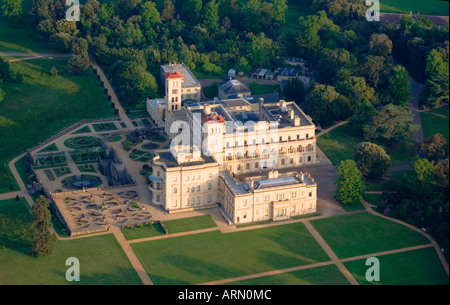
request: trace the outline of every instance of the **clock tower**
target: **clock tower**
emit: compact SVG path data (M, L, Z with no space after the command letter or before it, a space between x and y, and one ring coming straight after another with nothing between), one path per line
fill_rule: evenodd
M181 91L182 87L181 85L184 80L183 74L179 72L173 72L171 73L166 73L164 74L166 81L166 92L165 99L166 97L167 110L172 111L177 111L181 110L181 102L182 96Z

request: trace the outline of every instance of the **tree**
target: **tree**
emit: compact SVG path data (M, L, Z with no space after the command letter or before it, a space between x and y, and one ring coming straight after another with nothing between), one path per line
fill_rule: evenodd
M279 46L271 39L267 37L263 32L262 32L257 35L253 36L250 43L249 53L249 57L251 61L252 66L257 67L266 67L271 65L272 60L276 59L277 50L279 50Z
M419 151L419 155L423 158L429 159L427 160L432 161L438 162L441 158L442 159L448 156L448 140L441 134L435 134L423 140L425 141L420 144Z
M59 74L57 73L59 73L57 69L53 66L50 70L50 75L55 76Z
M122 19L126 20L127 19L131 16L135 14L135 9L136 11L138 6L141 2L141 0L116 0L117 2L118 9L119 15Z
M414 164L414 169L417 179L422 182L422 187L430 182L434 179L435 164L433 160L431 162L426 159L418 159Z
M375 88L383 88L387 87L388 79L390 73L392 69L391 57L376 56L372 55L367 55L358 68L359 75L363 76L367 81L367 83Z
M288 8L287 4L287 0L273 0L274 17L275 21L281 24L284 24L286 20L286 12Z
M35 202L32 208L33 218L32 228L34 229L34 236L32 254L36 257L41 257L46 256L51 254L54 248L57 239L55 233L51 231L52 227L50 210L48 208L50 201L43 196L40 196Z
M364 103L356 107L356 109L355 114L351 116L348 122L349 130L350 132L356 136L360 137L364 135L364 131L363 129L366 124L372 120L374 115L377 113L375 108L374 107L371 103Z
M55 12L54 1L52 0L32 0L31 16L32 15L33 16L35 25L37 25L42 21L46 20L51 21L55 20Z
M355 203L362 198L362 194L365 190L365 185L363 180L363 176L357 166L355 161L351 160L343 160L337 167L337 173L339 177L336 183L337 188L336 193L336 199L340 202L345 205L351 205Z
M427 80L426 90L427 100L426 102L428 106L435 107L444 102L449 103L449 64L444 59L441 53L434 49L427 55L426 63L425 72Z
M340 28L331 21L327 16L325 11L320 11L315 15L311 15L304 17L300 17L299 21L300 25L299 29L299 34L296 40L298 49L298 55L302 57L307 59L311 59L313 54L317 53L324 45L320 36L319 31L323 36L328 30L328 33L340 33Z
M379 34L375 33L371 35L371 36L369 44L370 49L370 53L375 56L380 56L385 57L389 56L392 52L393 47L393 43L392 42L386 34Z
M449 158L447 157L448 158L439 161L436 166L435 171L435 175L438 182L439 183L447 187L449 186Z
M74 39L73 40L71 46L71 50L73 54L77 55L88 56L88 44L87 40L83 38L78 37Z
M207 29L209 33L214 33L217 31L218 27L219 17L218 10L219 6L216 2L215 0L212 0L205 4L203 15L203 26Z
M408 104L412 97L410 86L411 85L408 73L406 69L402 66L399 65L393 68L392 74L389 78L389 83L388 88L392 103L399 106L405 106Z
M8 61L2 58L0 58L0 80L7 81L8 81L12 80L13 76L13 74L11 70L10 65Z
M1 8L2 10L3 17L5 17L10 25L15 26L19 24L21 17L22 19L23 9L23 0L4 0Z
M161 14L161 19L163 22L167 22L172 20L174 19L175 11L175 7L172 0L164 0L164 8Z
M306 106L306 110L312 118L315 121L319 122L322 127L330 125L333 121L340 117L340 113L339 100L341 96L335 89L333 86L329 86L320 84L315 84L308 94L306 98L307 103Z
M0 104L2 102L5 96L5 92L0 88Z
M364 2L357 0L314 0L311 7L315 10L326 10L328 14L333 21L339 24L352 20L356 20L364 17L367 10L367 6L364 6Z
M368 86L364 78L362 77L350 76L350 77L340 81L336 82L336 91L348 98L352 114L356 112L356 110L360 105L369 103L373 105L376 103L375 91L372 87Z
M156 7L156 3L149 1L141 5L140 12L140 16L142 17L143 27L147 29L154 27L157 24L161 23L161 17L159 12Z
M186 18L191 24L196 25L200 17L201 17L203 5L203 0L185 0L183 1L182 2L182 9L184 14Z
M79 75L84 74L89 67L90 66L90 62L88 57L84 55L72 55L68 61L68 65L67 63L68 69L70 74L75 75Z
M359 169L364 176L370 178L379 178L383 176L391 166L391 160L390 156L386 154L385 150L380 146L376 144L368 142L362 142L355 146L353 153L353 157Z
M371 121L364 126L364 135L367 141L378 140L386 141L391 146L395 143L406 137L410 137L412 129L411 124L413 116L411 111L392 104L388 104L375 114Z
M305 91L303 82L298 78L290 78L286 83L284 87L283 88L283 93L285 97L289 100L294 101L298 104L302 103L304 99L304 97Z

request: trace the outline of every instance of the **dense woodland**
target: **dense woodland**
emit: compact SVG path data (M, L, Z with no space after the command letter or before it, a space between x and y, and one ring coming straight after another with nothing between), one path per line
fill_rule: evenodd
M326 127L337 121L348 120L352 130L369 142L390 146L411 134L412 113L406 107L411 98L411 80L424 84L425 88L420 99L422 108L433 108L449 101L449 27L435 27L428 19L404 17L399 24L368 22L364 17L367 10L363 0L313 0L308 2L315 14L299 18L299 30L294 33L283 34L281 30L286 20L287 0L116 0L82 0L81 21L76 23L65 20L66 9L65 0L32 0L33 28L53 50L72 53L67 69L73 74L83 74L89 66L89 56L94 56L110 78L122 103L128 108L143 106L144 98L157 96L158 88L158 69L161 64L184 62L190 69L212 75L220 75L232 68L247 73L258 67L273 69L281 65L289 55L310 61L314 80L309 89L305 91L301 82L289 82L285 93L301 105L317 124ZM386 186L386 203L392 215L425 228L444 246L448 257L448 192L442 186L448 187L448 139L434 138L427 141L414 165L416 175ZM27 14L21 10L22 0L4 0L3 13L12 26L22 26L21 19ZM432 154L433 149L441 151L438 156ZM0 103L4 93L0 89Z

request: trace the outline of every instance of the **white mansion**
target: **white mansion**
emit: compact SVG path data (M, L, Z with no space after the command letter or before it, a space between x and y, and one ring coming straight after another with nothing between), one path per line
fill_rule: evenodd
M159 127L164 129L172 139L171 150L157 151L152 163L152 171L150 188L153 203L161 205L169 213L208 208L220 206L226 218L233 223L244 223L268 220L281 220L300 215L316 212L317 194L317 185L310 175L301 171L302 165L317 163L315 127L311 119L293 102L280 101L271 103L261 98L255 101L247 97L225 100L215 99L209 102L192 101L183 104L182 88L185 77L184 73L175 69L171 72L164 72L166 94L165 99L148 99L147 104L147 111Z

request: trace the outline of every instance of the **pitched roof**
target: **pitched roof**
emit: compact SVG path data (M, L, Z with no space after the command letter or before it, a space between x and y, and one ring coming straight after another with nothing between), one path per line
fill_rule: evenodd
M184 78L183 74L180 72L171 72L167 73L164 73L165 78L168 79L175 79Z
M223 91L224 93L228 95L235 94L251 92L251 90L243 83L237 80L230 80L220 85L220 87Z

